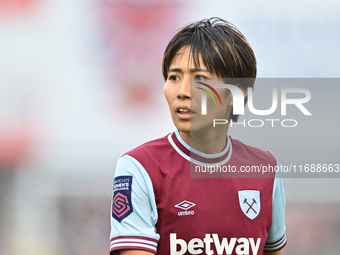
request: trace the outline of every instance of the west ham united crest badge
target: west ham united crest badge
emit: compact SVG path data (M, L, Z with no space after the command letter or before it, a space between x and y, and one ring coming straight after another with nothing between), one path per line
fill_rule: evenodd
M260 192L255 190L244 190L238 192L240 206L243 212L248 218L252 219L256 218L259 214L260 210Z

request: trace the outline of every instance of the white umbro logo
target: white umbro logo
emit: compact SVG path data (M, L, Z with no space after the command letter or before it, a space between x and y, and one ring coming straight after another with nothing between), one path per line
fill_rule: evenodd
M180 216L189 215L193 215L194 213L194 211L189 211L187 210L195 206L196 204L185 200L181 202L180 203L175 205L175 207L181 209L186 211L184 211L178 212L179 217Z
M184 210L189 210L187 209L191 208L197 204L195 204L193 203L185 200L180 203L174 206L176 207Z

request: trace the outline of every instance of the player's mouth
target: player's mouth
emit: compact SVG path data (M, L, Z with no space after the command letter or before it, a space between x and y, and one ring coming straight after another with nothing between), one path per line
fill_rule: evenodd
M179 106L176 108L176 112L179 118L184 119L190 119L191 116L195 114L195 112L191 110L190 109L189 107L185 106Z

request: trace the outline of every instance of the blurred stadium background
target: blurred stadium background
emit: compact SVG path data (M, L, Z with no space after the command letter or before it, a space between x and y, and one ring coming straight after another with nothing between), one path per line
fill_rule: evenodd
M232 22L246 35L258 58L258 77L331 78L339 77L340 55L340 31L339 2L335 0L315 1L298 0L276 1L234 1L214 0L210 1L148 0L0 0L0 255L25 254L85 255L108 254L109 246L109 221L112 184L116 161L124 152L144 142L164 135L174 129L162 92L161 60L163 51L168 41L178 28L191 21L213 16L219 16ZM287 226L288 244L283 254L337 254L340 249L340 179L291 179L284 179L287 198ZM317 123L326 123L318 128L311 126L308 130L308 136L303 132L298 135L310 141L316 136L331 136L333 143L332 150L321 151L317 156L339 161L339 136L334 127L339 126L337 102L340 90L325 95L333 95L334 107L324 119L313 119ZM274 149L277 158L288 156L281 151L292 151L293 143L276 146L290 137L276 137ZM236 130L234 136L261 148L261 141L242 130ZM315 139L314 147L321 140Z

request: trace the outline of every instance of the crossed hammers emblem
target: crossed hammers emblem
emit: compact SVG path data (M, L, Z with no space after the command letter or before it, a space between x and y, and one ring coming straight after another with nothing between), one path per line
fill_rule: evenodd
M246 210L246 215L248 213L250 209L254 211L255 214L257 214L257 213L253 207L251 207L255 204L257 204L255 199L253 197L253 201L250 205L248 202L246 198L245 199L243 203L243 204L247 204L249 207L247 211Z

